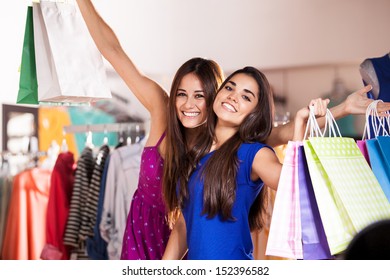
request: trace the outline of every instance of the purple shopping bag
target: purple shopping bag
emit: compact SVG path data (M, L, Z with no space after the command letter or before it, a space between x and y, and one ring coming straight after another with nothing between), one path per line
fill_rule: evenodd
M298 149L298 177L299 187L300 209L302 233L302 239L303 259L309 260L324 259L328 259L332 258L320 215L315 196L307 164L303 144Z

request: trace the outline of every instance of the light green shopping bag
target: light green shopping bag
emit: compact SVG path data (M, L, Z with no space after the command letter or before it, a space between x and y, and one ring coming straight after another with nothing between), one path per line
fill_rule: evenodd
M34 42L33 19L33 14L32 7L28 5L27 13L23 46L21 67L20 72L19 89L16 103L21 104L39 104L38 99L38 89L36 69L35 54Z
M336 123L328 109L327 118L328 128L331 132L328 137L309 137L309 141L305 142L305 153L308 152L308 161L309 169L313 182L313 186L330 248L332 254L338 253L344 250L354 235L370 224L379 220L390 218L390 205L374 174L357 145L354 139L341 136ZM325 194L325 186L329 194L327 199L322 198ZM338 214L338 218L334 209L336 207ZM317 180L316 184L313 180Z
M332 183L320 161L310 141L306 140L304 143L305 154L312 183L315 195L321 218L331 254L334 255L344 251L353 237L355 232L351 225L348 215L346 215L344 207L340 203L334 193ZM312 140L317 138L311 138Z
M309 139L321 163L329 177L333 185L335 192L340 199L347 212L355 230L359 231L370 224L379 220L390 218L390 205L379 183L356 143L354 139L341 137L326 137L322 138Z

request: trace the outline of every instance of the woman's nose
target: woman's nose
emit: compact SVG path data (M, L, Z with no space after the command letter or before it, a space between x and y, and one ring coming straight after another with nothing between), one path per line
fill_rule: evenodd
M194 105L194 100L192 98L188 98L185 103L185 107L188 108L192 108Z
M228 99L233 101L236 102L237 102L237 94L235 92L231 92L228 96Z

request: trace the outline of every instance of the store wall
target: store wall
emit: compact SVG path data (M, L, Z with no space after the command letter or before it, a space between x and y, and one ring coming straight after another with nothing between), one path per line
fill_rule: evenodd
M359 71L359 63L350 63L338 64L337 63L328 65L322 64L318 65L284 68L280 69L264 70L274 90L276 95L286 98L287 102L285 110L290 113L292 117L295 112L304 106L312 99L320 97L327 97L331 96L335 85L335 80L340 81L344 88L345 97L349 94L363 87L362 80ZM342 123L349 122L352 128L347 129L340 127L343 136L343 131L347 134L353 131L353 135L347 136L358 136L363 134L365 121L365 117L363 116L349 116L348 120L343 120Z
M168 89L175 70L186 60L195 56L214 58L228 72L245 65L253 65L262 69L274 80L275 86L289 96L289 110L293 112L309 99L330 90L335 74L334 68L351 89L355 90L361 86L358 70L359 63L366 58L380 56L390 51L389 18L390 0L293 0L156 0L94 0L95 5L100 13L114 29L123 46L141 69ZM0 33L2 37L0 56L1 65L0 72L2 91L0 98L0 103L15 103L18 86L21 52L27 4L32 1L7 1L0 10ZM288 81L281 85L278 81L287 73Z

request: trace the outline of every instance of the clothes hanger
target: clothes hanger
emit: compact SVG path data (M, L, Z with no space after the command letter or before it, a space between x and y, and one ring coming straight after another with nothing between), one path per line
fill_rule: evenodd
M50 146L47 151L47 158L42 162L41 167L41 168L45 169L49 169L49 170L53 169L55 164L58 157L59 151L60 151L60 147L55 140L53 140L50 145Z
M104 132L103 145L108 145L108 133L106 125L104 127Z
M123 134L123 128L120 124L120 129L119 134L120 136L118 144L115 147L115 149L119 148L125 145Z
M141 141L140 132L140 126L138 125L137 124L135 128L136 132L136 136L135 143L139 143Z
M64 129L63 132L63 138L61 146L61 152L64 153L68 152L68 147L67 142L65 136L66 134Z
M127 132L126 145L129 146L132 144L131 133L131 127L129 126L127 126Z
M86 141L85 146L90 148L93 149L94 147L92 137L92 132L89 128L89 127L88 125L86 136Z

